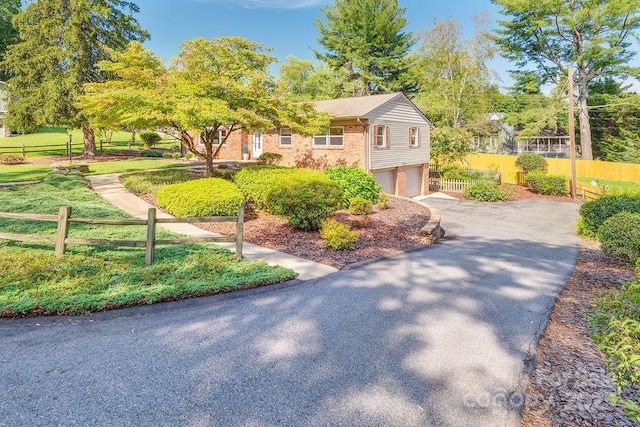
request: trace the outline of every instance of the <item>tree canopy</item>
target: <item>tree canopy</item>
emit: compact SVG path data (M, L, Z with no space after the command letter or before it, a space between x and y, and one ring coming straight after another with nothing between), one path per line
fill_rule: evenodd
M166 68L161 60L137 42L132 42L124 53L116 53L113 60L100 62L100 68L114 77L102 83L85 84L86 95L80 97L78 104L96 127L107 127L117 125L164 129L178 138L191 153L206 158L208 175L213 173L213 160L229 136L240 129L250 132L266 131L278 127L287 127L300 134L313 134L325 128L329 122L328 116L316 112L311 103L297 103L277 94L275 82L268 69L275 60L262 45L240 37L221 37L208 40L199 38L185 42L170 68Z
M329 99L337 97L341 94L341 88L345 81L345 75L340 70L336 71L330 69L326 64L322 63L315 64L307 60L302 60L292 56L288 56L285 63L281 64L279 71L279 77L277 83L279 91L284 95L289 96L297 100L316 100Z
M536 73L546 81L556 79L558 75L567 75L569 66L573 67L577 93L580 127L580 141L583 158L592 160L591 131L587 102L590 82L603 77L626 75L636 73L627 65L635 53L630 49L630 38L640 26L640 0L491 0L502 8L500 13L509 19L499 21L500 27L496 32L496 40L505 56L521 68L533 63Z
M98 62L112 58L114 53L125 48L131 40L147 40L148 34L139 25L133 15L138 12L138 7L132 2L121 0L36 0L15 16L14 23L19 33L20 41L8 47L2 66L11 75L7 87L10 96L7 123L10 128L27 132L37 131L39 126L59 125L83 129L85 155L95 155L95 135L87 119L75 105L75 101L83 92L83 84L104 81L108 75L97 67Z
M344 86L344 93L352 95L361 95L397 91L408 93L415 91L415 86L411 81L409 71L411 65L409 52L414 43L414 36L405 30L408 22L404 16L405 8L400 7L397 0L335 0L335 4L326 6L322 9L326 19L316 19L315 24L320 34L317 40L326 51L315 51L317 58L325 62L335 71L341 70L346 73L349 84Z
M12 22L13 17L21 11L21 0L0 0L0 61L2 61L9 46L19 41L18 32ZM4 69L0 69L0 80L6 81L9 77L9 75Z

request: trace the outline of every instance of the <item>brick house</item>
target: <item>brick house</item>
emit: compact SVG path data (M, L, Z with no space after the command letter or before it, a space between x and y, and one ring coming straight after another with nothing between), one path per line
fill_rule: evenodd
M306 137L293 133L287 128L280 128L261 134L251 135L241 131L234 132L219 151L219 159L242 160L242 145L248 146L249 158L255 159L266 151L282 154L281 166L293 166L300 157L306 154L325 161L330 166L337 164L355 165L373 174L386 193L410 197L428 193L428 168L430 149L430 122L410 100L402 93L336 99L316 102L316 109L332 114L332 119L326 134Z

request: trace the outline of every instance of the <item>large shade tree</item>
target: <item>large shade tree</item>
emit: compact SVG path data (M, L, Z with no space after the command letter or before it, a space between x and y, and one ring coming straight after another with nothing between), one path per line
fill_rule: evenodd
M103 83L92 83L85 85L86 95L80 97L78 105L96 127L129 127L161 128L178 138L187 150L206 159L208 175L213 174L213 159L230 136L241 129L248 132L266 131L278 127L287 127L300 134L313 134L324 129L329 123L328 117L317 112L311 103L296 103L283 96L278 96L274 79L268 70L275 60L262 45L240 37L221 37L208 40L199 38L183 43L178 56L168 69L162 61L138 42L132 42L124 53L115 53L113 61L105 61L100 64L102 70L111 74L112 78Z
M569 66L573 66L579 115L580 141L583 159L592 159L591 134L588 107L589 84L594 80L633 73L628 64L635 53L630 49L630 38L640 25L640 0L491 0L501 7L501 14L509 19L499 21L500 27L496 32L496 40L506 57L514 62L519 67L535 64L535 71L547 82L561 75L567 76Z
M320 34L318 40L324 51L315 51L317 58L325 62L332 68L346 73L351 84L345 85L344 90L345 94L362 95L395 91L411 92L415 91L415 84L411 81L409 71L411 63L409 53L414 43L414 36L406 30L407 21L404 16L405 8L400 7L397 0L336 0L334 4L323 7L324 19L316 19L315 24Z
M8 46L16 43L19 39L17 30L12 22L13 18L21 9L21 0L0 0L0 62L3 59ZM0 80L6 81L9 76L4 69L0 69Z
M138 12L138 7L132 2L121 0L37 0L30 3L13 21L19 33L20 41L8 48L2 65L11 76L7 86L10 97L7 122L10 128L26 132L34 132L41 126L60 125L66 128L82 128L85 155L95 155L95 133L85 115L76 107L75 102L84 91L83 84L104 81L108 74L97 66L98 62L110 59L115 52L125 49L130 41L148 39L148 33L141 28L133 15Z

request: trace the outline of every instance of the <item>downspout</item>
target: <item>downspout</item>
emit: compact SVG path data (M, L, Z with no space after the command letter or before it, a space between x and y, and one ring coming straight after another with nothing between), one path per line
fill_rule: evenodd
M363 126L364 144L364 169L366 173L370 173L370 165L371 161L370 156L370 151L368 142L369 140L369 125L362 122L360 118L356 118L358 123Z

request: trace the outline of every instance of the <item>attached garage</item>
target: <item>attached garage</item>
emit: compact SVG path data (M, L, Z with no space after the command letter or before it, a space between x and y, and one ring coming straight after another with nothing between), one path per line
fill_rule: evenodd
M376 181L381 185L384 193L395 194L395 177L394 170L386 170L384 171L373 171L374 176Z
M421 194L422 167L411 167L406 169L406 197L412 197L417 196Z

